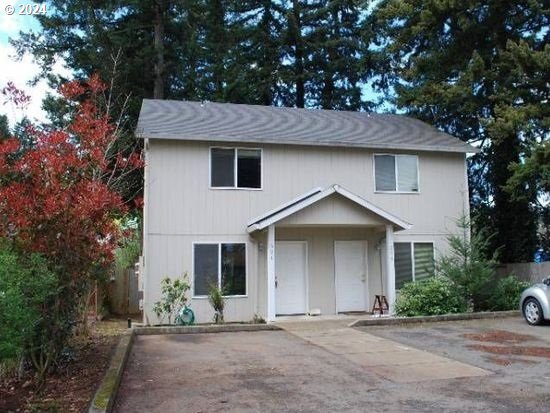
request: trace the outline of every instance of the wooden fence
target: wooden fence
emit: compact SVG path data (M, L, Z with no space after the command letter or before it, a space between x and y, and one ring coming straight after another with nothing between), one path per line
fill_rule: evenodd
M499 265L496 270L498 276L503 277L513 273L520 279L528 281L532 283L539 282L544 278L550 276L550 262L544 262L542 263L525 263L503 264Z
M125 315L136 314L140 313L139 304L138 277L133 267L126 269L120 269L114 270L111 280L108 284L108 289L109 305L111 313L118 315Z

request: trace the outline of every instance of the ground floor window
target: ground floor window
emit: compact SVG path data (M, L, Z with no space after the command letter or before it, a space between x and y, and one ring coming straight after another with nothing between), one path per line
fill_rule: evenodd
M406 282L414 281L429 277L434 274L434 247L432 242L398 242L394 244L395 281L396 289L400 289Z
M211 286L217 286L222 290L225 296L241 296L246 295L246 243L196 243L194 246L194 263L193 276L194 296L207 296Z

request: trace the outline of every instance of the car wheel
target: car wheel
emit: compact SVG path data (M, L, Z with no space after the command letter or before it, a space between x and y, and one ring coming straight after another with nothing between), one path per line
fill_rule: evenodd
M523 313L524 317L528 324L533 325L538 325L542 323L543 319L543 314L542 309L538 301L534 298L528 298L523 305Z

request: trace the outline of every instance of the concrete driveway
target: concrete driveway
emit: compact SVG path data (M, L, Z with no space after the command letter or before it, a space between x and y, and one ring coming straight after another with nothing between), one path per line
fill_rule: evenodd
M374 327L342 330L341 324L327 325L323 328L287 328L292 332L280 331L152 336L138 336L133 347L115 407L116 412L364 412L497 412L550 411L550 357L550 326L534 328L526 326L520 319L513 319L441 323L409 327ZM422 363L431 358L456 363L468 373L457 378L438 379L436 373L430 380L420 374L417 379L399 380L399 376L384 374L374 356L366 356L367 362L340 347L351 339L361 355L365 347L386 349L390 346L398 346L421 352L412 355L423 354ZM401 355L394 360L386 356L385 365L396 371L408 369ZM339 340L335 348L330 338L331 329ZM446 371L442 366L434 365L434 371ZM528 347L532 350L516 350ZM343 334L350 334L345 340Z

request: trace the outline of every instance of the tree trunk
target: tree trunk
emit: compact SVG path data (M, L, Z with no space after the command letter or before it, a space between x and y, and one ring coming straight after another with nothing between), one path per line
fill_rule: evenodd
M164 71L165 67L164 58L164 44L165 22L166 0L155 0L154 5L154 47L156 58L154 69L154 73L155 75L153 97L156 99L164 99Z
M303 108L305 104L305 85L304 76L303 53L301 15L299 0L293 0L293 14L295 26L294 34L295 34L295 72L294 70L296 89L296 107Z

